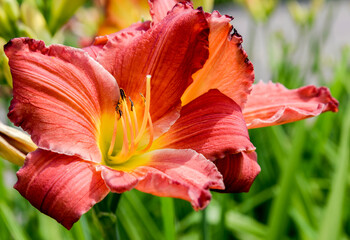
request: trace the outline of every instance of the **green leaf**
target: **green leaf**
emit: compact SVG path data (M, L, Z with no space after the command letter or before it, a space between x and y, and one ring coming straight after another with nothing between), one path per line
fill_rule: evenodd
M243 237L241 238L244 239L265 239L264 237L266 234L266 230L267 230L266 226L258 222L254 219L246 215L231 210L231 211L227 212L226 216L225 221L226 228Z
M131 191L129 192L124 194L124 197L133 209L137 209L136 213L144 226L144 229L147 230L152 239L162 239L164 238L161 232L157 226L153 219L150 215L144 204L143 204L137 195L135 191Z
M343 220L344 206L344 202L347 184L347 177L349 169L349 150L350 142L349 144L350 132L350 108L348 108L346 113L342 127L342 131L341 140L339 148L339 154L337 158L332 160L338 160L336 167L335 173L333 175L331 190L324 214L323 219L320 225L319 236L318 240L339 239L340 235L341 228ZM350 102L346 105L349 106Z
M79 7L80 7L84 4L86 0L57 0L53 1L49 1L51 2L50 9L51 9L50 13L48 17L48 25L49 29L53 36L71 17L72 17Z
M290 206L291 195L294 191L295 173L297 171L298 167L301 158L301 152L303 148L305 141L305 128L303 122L298 122L300 123L295 123L295 130L293 138L292 147L289 152L286 153L284 160L287 162L284 166L282 174L280 178L279 186L279 190L277 195L273 203L268 222L269 224L269 230L267 234L267 239L272 240L277 240L281 239L284 233L288 220L288 206Z
M28 237L23 230L22 231L21 225L19 225L13 213L9 207L1 200L0 201L0 217L2 220L2 221L6 226L8 230L11 235L11 239L12 238L16 240L24 240L29 239Z

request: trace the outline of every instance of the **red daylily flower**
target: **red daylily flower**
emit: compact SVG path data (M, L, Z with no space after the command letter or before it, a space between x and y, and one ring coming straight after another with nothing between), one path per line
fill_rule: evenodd
M294 121L330 110L336 111L337 103L326 90L307 87L303 90L290 91L274 85L257 84L249 96L254 78L253 67L241 46L242 39L236 31L231 35L230 17L221 15L217 12L206 14L201 10L194 10L189 3L168 4L172 1L151 1L151 13L154 22L139 23L115 34L98 38L93 46L80 50L60 45L45 46L43 42L25 38L13 39L5 47L13 79L13 98L8 116L15 125L20 126L30 134L38 149L28 155L24 165L17 174L18 178L15 188L39 210L55 219L69 229L77 220L97 202L101 201L110 191L120 193L134 188L154 195L180 198L189 201L195 209L203 209L210 201L210 188L228 192L247 191L260 170L256 160L255 148L249 140L247 126L264 126ZM280 97L278 104L263 100L271 96ZM272 90L264 96L264 87ZM279 96L278 91L288 97Z
M212 14L206 13L206 18L208 22L210 31L209 36L209 56L203 67L193 74L193 82L186 90L181 98L183 106L212 89L217 89L233 100L240 108L248 129L283 124L316 116L327 111L337 112L338 108L338 101L332 97L328 89L323 87L317 88L312 85L293 90L286 89L283 85L270 83L266 84L262 82L254 85L254 73L253 66L242 47L242 38L229 22L234 18L221 14L216 10ZM195 129L184 127L183 132L179 130L177 124L181 122L180 120L162 137L163 141L162 147L185 148L189 146L214 162L224 178L225 192L237 192L248 191L256 176L260 172L260 168L256 161L256 155L253 146L239 141L224 144L225 140L220 134L226 134L218 131L214 141L206 141L198 131L203 130L199 127ZM153 22L136 23L121 32L96 38L94 45L84 49L95 59L107 42L117 36L127 32L131 35L140 34L152 25L161 21L179 0L149 0ZM179 138L180 134L182 142L175 143L170 139L174 137L174 130ZM204 146L200 144L204 141L211 144ZM208 155L205 149L210 149ZM198 136L195 140L192 136Z
M24 165L18 173L18 181L14 187L37 208L55 219L68 229L85 212L107 195L109 191L120 193L135 188L141 191L161 196L176 197L190 201L195 209L205 208L211 198L209 189L224 189L222 177L214 164L202 155L189 148L181 149L159 148L156 139L170 128L179 117L181 106L181 96L192 80L191 75L202 67L208 56L208 26L204 13L199 10L194 10L188 4L180 4L160 22L141 35L124 33L117 36L106 44L95 62L85 51L59 45L45 46L43 42L25 38L13 39L5 47L5 52L8 57L13 79L13 98L8 116L15 125L20 126L30 134L38 150L28 154ZM217 91L212 91L192 102L206 108L216 108L216 100L211 104L206 103L207 96L220 99L223 95ZM220 111L229 117L237 110L227 103ZM217 121L223 118L222 114L216 114L211 121ZM195 119L197 112L193 111L188 114Z

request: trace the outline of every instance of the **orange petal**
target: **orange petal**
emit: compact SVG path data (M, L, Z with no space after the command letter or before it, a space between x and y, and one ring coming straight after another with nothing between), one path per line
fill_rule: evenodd
M10 41L5 47L5 52L8 56L13 80L13 98L8 116L16 126L20 126L31 135L33 142L41 148L69 155L77 155L84 159L100 162L101 156L97 143L100 125L100 118L102 113L114 116L114 108L119 98L119 89L113 76L100 65L81 50L59 45L45 46L44 42L26 38L17 38Z
M225 187L225 190L217 190L223 192L248 192L257 175L259 174L261 169L257 162L257 156L255 152L247 152L242 152L237 154L227 155L225 158L214 161L215 164L222 175L223 175Z
M87 52L92 58L96 59L99 53L103 48L108 41L115 38L124 38L123 41L124 45L127 40L125 36L129 37L130 42L133 38L138 36L145 31L147 31L150 27L150 21L144 21L146 22L135 23L133 24L129 27L119 31L118 32L114 32L108 35L96 37L92 45L87 47L84 47L83 50Z
M233 19L227 15L222 16L216 10L211 14L207 14L207 18L209 22L210 31L209 38L209 58L206 62L203 68L196 72L193 76L194 81L185 92L182 98L182 103L184 105L211 89L218 89L223 93L235 101L242 108L247 100L247 95L251 92L251 87L254 81L254 76L253 65L248 59L246 54L242 47L242 38L235 29L231 35L230 34L232 27L229 22Z
M146 87L146 75L151 75L151 105L150 112L156 133L166 130L178 118L178 108L181 104L180 98L185 90L192 81L192 74L202 67L208 56L207 42L208 34L208 26L203 12L199 10L193 10L191 6L187 4L178 4L162 21L155 25L142 35L134 39L131 43L128 37L126 42L123 37L118 37L108 41L97 59L117 80L120 87L124 89L126 94L134 101L136 106L143 104L140 93L145 93Z
M234 101L217 90L211 90L183 107L180 114L180 117L170 129L170 130L154 142L153 147L160 148L193 149L199 153L203 154L207 158L214 161L215 159L222 158L227 154L232 153L237 153L243 151L253 151L255 148L250 141L247 128L242 115L240 107Z
M102 176L106 184L111 191L117 193L122 193L129 190L133 189L139 181L137 177L130 173L116 170L109 168L110 167L101 166Z
M180 2L183 2L183 0L149 0L150 9L150 13L152 17L152 22L155 24L159 22L164 18L167 16L168 12L172 10L175 5ZM192 1L188 1L186 2L190 2Z
M101 177L101 173L96 171L95 166L77 157L63 155L40 149L28 154L25 164L17 173L18 181L14 187L35 207L43 213L53 218L68 229L86 212L95 204L103 199L109 192L109 190Z
M307 118L316 116L324 112L329 111L338 112L338 101L332 97L328 89L324 87L317 88L312 85L306 86L298 89L288 90L283 85L270 82L267 84L261 81L253 87L252 93L249 96L248 101L243 111L244 118L247 124L248 128L254 128L278 125L300 120Z
M152 160L147 166L139 167L135 169L133 174L139 176L139 182L136 186L136 189L148 193L163 197L171 197L183 199L189 201L196 210L205 208L208 204L211 198L211 195L209 189L222 189L224 188L221 175L217 170L214 164L201 155L192 150L184 150L164 149L162 150L157 150L149 153Z

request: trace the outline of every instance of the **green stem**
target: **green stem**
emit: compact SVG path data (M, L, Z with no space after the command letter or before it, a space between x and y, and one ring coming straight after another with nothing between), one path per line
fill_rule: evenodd
M214 233L217 239L224 240L228 239L227 232L225 224L226 224L226 217L228 209L229 203L228 195L226 194L221 194L220 196L216 195L213 195L214 197L219 199L220 205L221 207L220 222L219 224L220 228L215 228Z
M175 215L173 199L171 198L162 197L161 199L160 197L161 202L161 206L163 223L165 239L168 240L174 240L176 239L175 234Z
M205 209L201 211L202 215L202 238L203 240L207 240L211 239L209 237L209 227L207 223L207 210Z

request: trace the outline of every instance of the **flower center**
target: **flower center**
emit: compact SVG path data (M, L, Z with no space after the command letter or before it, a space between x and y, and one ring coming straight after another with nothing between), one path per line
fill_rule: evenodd
M128 99L123 89L120 89L120 100L117 105L115 113L113 133L106 158L105 163L110 166L117 166L126 162L132 157L146 152L152 146L153 140L153 126L150 114L150 85L151 75L146 75L146 97L140 94L144 104L144 108L142 120L140 126L139 124L137 116L136 106L130 97ZM147 131L149 136L148 140L148 144L144 144L144 136ZM122 144L118 143L118 140L121 140ZM119 135L122 131L122 140L120 134Z

